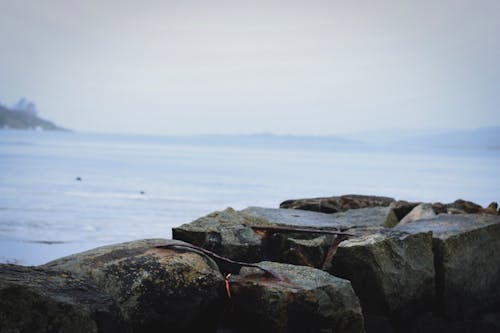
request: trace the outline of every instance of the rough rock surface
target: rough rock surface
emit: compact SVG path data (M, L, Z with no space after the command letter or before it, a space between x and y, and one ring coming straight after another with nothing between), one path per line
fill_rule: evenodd
M389 207L376 206L378 207L372 207L348 210L333 214L329 214L297 210L254 207L245 208L242 212L258 218L268 220L270 223L277 224L302 226L315 227L323 227L332 228L340 230L344 230L353 228L376 227L391 224L395 221L397 222L397 218Z
M356 293L360 299L364 311L372 314L399 318L403 318L411 314L423 310L431 303L435 295L433 255L432 248L432 237L430 232L425 232L410 234L389 230L382 231L360 237L347 240L340 244L334 257L329 272L336 276L350 280Z
M436 214L481 214L498 215L497 209L499 205L495 202L491 203L485 208L473 202L459 199L452 203L444 204L439 202L431 204Z
M252 230L248 225L270 225L270 222L264 219L240 212L236 211L230 207L225 210L213 212L192 222L172 229L173 238L187 242L217 253L221 255L235 260L248 261L261 261L265 257L262 251L262 237Z
M254 225L263 226L282 226L331 230L341 230L352 229L356 232L372 228L379 228L388 223L397 223L397 219L392 211L387 207L372 207L331 214L295 210L251 207L240 211L236 211L228 207L225 211L213 213L189 223L173 229L173 235L174 239L185 241L212 251L234 260L253 262L268 260L310 266L320 268L329 249L335 241L335 236L331 235L304 233L284 233L280 232L266 233L255 232L250 226Z
M396 200L392 198L378 196L356 195L344 195L340 196L317 198L298 199L286 200L280 204L280 208L306 210L327 213L335 213L353 209L381 206L388 206Z
M260 271L250 268L243 268L238 276L232 276L230 282L233 306L232 323L238 332L271 332L275 333L294 332L340 332L364 332L363 319L358 299L353 291L349 281L334 277L323 271L307 267L267 262L261 262L260 265L280 275L285 281L280 281L266 277Z
M427 203L423 203L418 205L409 212L399 223L399 225L403 225L409 223L411 223L417 220L422 219L435 217L436 215L431 204Z
M492 215L479 215L475 214L459 215L445 215L441 214L434 218L415 221L414 223L396 227L395 229L413 233L419 233L423 231L432 231L435 257L437 295L440 305L440 312L450 318L459 319L472 317L481 312L493 308L500 308L500 261L498 256L500 252L500 217Z
M154 246L183 242L156 239L154 240L144 240L102 247L56 260L45 265L48 268L69 271L77 275L88 277L115 298L126 322L136 331L159 332L171 331L194 332L200 331L197 325L203 324L204 331L209 332L211 328L215 329L219 315L222 311L221 296L223 292L224 280L215 263L205 256L196 253L169 249L159 249Z
M13 265L0 265L0 332L83 332L127 332L127 328L123 324L118 308L110 296L88 280L76 277L69 273L33 267L28 267Z
M421 203L415 202L410 202L402 200L397 200L399 201L392 202L389 207L392 209L398 220L399 221L400 221L413 209L418 205Z

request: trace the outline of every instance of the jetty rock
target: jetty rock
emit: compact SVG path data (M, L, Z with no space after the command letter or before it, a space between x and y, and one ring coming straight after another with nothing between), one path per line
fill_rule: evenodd
M271 271L279 276L281 280L266 277L260 269L242 267L239 275L232 276L230 280L230 288L232 304L231 320L229 324L233 323L234 332L248 333L253 332L276 333L299 333L303 332L318 333L334 332L341 333L348 333L365 332L360 304L358 299L353 290L349 281L335 277L323 271L309 267L269 262L261 262L257 264Z
M351 281L356 292L366 313L385 316L396 319L405 318L417 313L426 311L435 299L435 288L434 279L435 275L432 246L432 233L427 231L411 234L390 230L381 230L374 233L346 240L339 245L328 271L334 275Z
M0 332L73 332L77 333L100 332L130 332L125 324L118 307L112 297L89 280L70 273L35 267L29 267L7 264L0 264Z
M335 213L355 209L371 207L389 206L391 203L395 202L395 199L381 196L365 195L356 195L353 194L349 195L316 198L296 199L286 200L280 204L280 208L295 209L306 210L327 213Z
M135 332L163 332L167 331L186 332L198 332L201 324L206 332L214 331L223 305L224 279L217 266L211 259L198 253L157 248L159 246L169 244L185 244L182 242L160 239L150 239L112 245L98 248L52 261L42 267L54 270L68 271L77 276L84 277L93 281L115 300L127 325Z
M223 211L217 211L191 222L172 229L174 239L181 240L207 249L234 260L240 260L252 262L267 260L296 264L307 264L320 269L329 248L333 245L336 238L334 233L349 229L362 230L373 228L380 228L385 225L397 223L397 219L392 211L387 207L374 207L351 210L334 214L327 214L308 211L255 207L250 207L240 211L229 208ZM286 232L278 227L289 227L311 229L309 233L303 231L299 232ZM314 229L320 229L315 234Z
M466 319L473 318L482 312L496 308L500 310L500 260L498 255L500 251L500 217L491 215L471 214L459 215L441 214L433 218L418 220L408 224L395 227L396 230L419 235L423 230L432 232L437 297L437 309L440 314L453 319Z

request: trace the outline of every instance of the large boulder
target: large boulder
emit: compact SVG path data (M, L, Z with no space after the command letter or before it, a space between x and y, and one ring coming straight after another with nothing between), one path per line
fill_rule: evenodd
M480 215L476 214L454 215L441 214L434 218L419 220L409 224L395 227L395 229L416 234L426 231L432 231L433 235L436 273L436 283L440 312L449 318L456 319L471 318L484 311L495 307L500 309L500 261L498 255L500 251L500 217L492 215Z
M265 332L282 333L301 332L320 333L332 332L345 333L364 332L363 319L359 302L351 286L350 282L333 276L323 271L308 267L274 263L270 262L262 262L258 264L272 271L284 280L281 281L264 276L261 271L253 268L242 268L239 275L230 277L230 290L232 302L232 311L229 324L236 332Z
M106 291L115 299L128 325L138 332L163 332L168 331L197 332L201 323L205 332L215 331L219 315L223 309L221 301L223 293L224 279L217 266L209 257L192 252L157 248L157 246L169 244L184 244L186 243L159 239L137 241L102 247L56 260L45 265L46 268L69 271L76 275L89 278Z
M190 223L179 226L172 229L172 234L174 239L181 240L204 248L226 257L236 260L257 262L264 259L265 255L262 251L262 237L253 231L250 227L252 225L270 225L270 221L241 212L235 210L231 208L227 208L226 210L213 212Z
M377 232L350 239L340 243L329 270L331 274L350 280L356 293L360 299L363 309L368 314L391 318L397 320L402 319L429 308L435 296L433 255L432 248L432 236L430 232L424 232L412 234L386 229Z
M286 200L280 204L280 208L306 210L327 213L335 213L355 209L380 206L388 206L395 201L393 198L378 196L356 195L343 195L341 196L326 197L318 198L298 199Z
M73 332L77 333L100 332L128 332L127 328L124 324L118 308L110 295L88 280L69 273L39 268L4 264L0 266L0 332Z

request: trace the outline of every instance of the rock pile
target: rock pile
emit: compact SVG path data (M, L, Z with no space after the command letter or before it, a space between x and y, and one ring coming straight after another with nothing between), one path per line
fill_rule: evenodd
M285 201L279 209L252 207L239 211L230 208L206 216L173 229L173 240L143 240L104 247L56 260L40 267L0 265L0 332L117 332L212 332L216 333L265 332L500 332L500 217L495 202L486 208L461 199L449 204L405 202L383 197L349 195L339 197L293 200Z

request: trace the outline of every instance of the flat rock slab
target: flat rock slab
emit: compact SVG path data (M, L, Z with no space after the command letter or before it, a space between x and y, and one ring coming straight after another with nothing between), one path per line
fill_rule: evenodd
M88 280L76 277L69 273L33 267L28 267L13 265L0 265L0 332L73 332L77 333L98 332L127 332L118 308L110 295Z
M476 214L456 215L441 214L434 218L419 220L403 226L398 226L393 229L414 233L419 233L423 231L432 231L435 255L436 277L437 290L442 312L448 317L454 319L460 319L472 317L478 313L491 307L500 306L500 217L492 215L480 215Z
M280 281L264 276L261 271L251 268L243 268L238 276L232 276L230 280L230 288L232 297L233 309L231 317L234 330L238 332L271 332L275 333L296 332L325 332L364 332L363 319L358 299L353 290L349 281L334 277L323 271L308 267L266 262L262 262L258 264L270 270L282 277L286 281Z
M345 230L353 228L374 227L383 226L391 223L395 220L397 224L397 218L389 207L372 207L349 210L333 214L329 214L306 211L298 210L282 209L255 207L250 207L242 210L242 212L258 218L264 219L274 224L314 227L323 227L341 230Z
M285 201L280 204L280 208L304 210L326 213L335 213L355 209L380 206L388 206L395 201L393 198L379 196L361 195L344 195L338 196L317 198L295 199Z
M331 274L350 280L362 304L363 310L371 314L397 318L403 318L430 307L435 295L434 277L435 273L433 264L432 237L430 232L422 232L414 234L392 231L392 229L387 229L367 235L350 239L340 243L329 270Z
M186 244L182 242L159 239L137 241L102 247L56 260L45 265L46 268L69 271L76 275L87 277L109 293L116 301L127 323L135 332L161 332L170 331L195 332L199 331L198 325L203 324L204 331L209 332L212 327L215 332L219 314L223 311L221 301L223 294L224 279L217 266L210 258L200 254L172 249L159 249L155 246L170 244Z

